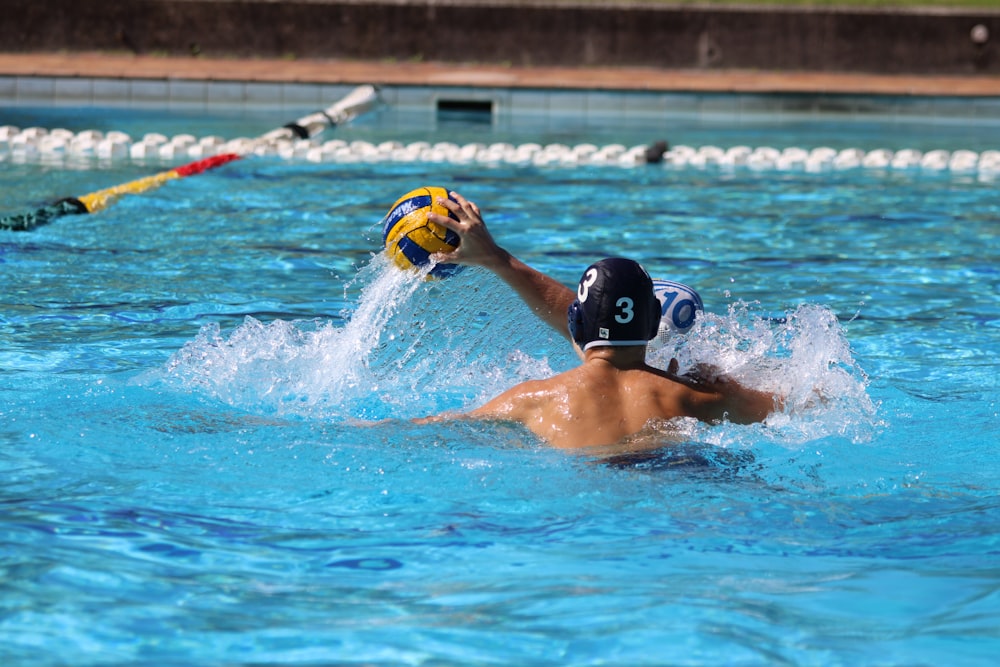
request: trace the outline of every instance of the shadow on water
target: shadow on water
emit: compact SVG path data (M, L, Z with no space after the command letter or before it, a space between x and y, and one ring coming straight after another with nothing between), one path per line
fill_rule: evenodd
M597 458L595 462L614 469L656 472L673 471L707 476L718 481L735 479L748 471L756 462L753 452L749 450L732 451L714 446L695 443L678 445L667 445L653 450L641 451L627 451Z

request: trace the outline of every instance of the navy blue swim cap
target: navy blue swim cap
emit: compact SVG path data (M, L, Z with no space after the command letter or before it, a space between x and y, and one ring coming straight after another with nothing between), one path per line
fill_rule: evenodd
M657 335L660 317L660 304L653 291L652 280L646 271L635 261L623 258L608 258L591 265L584 273L578 285L577 298L568 309L568 327L574 341L584 350L599 346L617 346L644 345Z

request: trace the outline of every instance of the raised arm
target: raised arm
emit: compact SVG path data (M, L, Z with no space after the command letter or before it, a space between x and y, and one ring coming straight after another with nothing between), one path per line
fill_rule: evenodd
M456 202L449 199L438 199L439 203L453 212L459 220L432 213L429 219L455 232L460 238L459 246L454 252L437 254L434 259L440 262L481 266L491 271L503 280L515 291L537 316L568 340L567 311L575 296L570 288L519 260L497 244L488 230L478 207L457 193L451 192Z

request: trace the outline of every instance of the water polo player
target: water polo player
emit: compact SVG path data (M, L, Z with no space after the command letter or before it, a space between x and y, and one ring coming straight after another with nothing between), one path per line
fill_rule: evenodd
M491 270L512 287L537 316L566 338L572 341L564 314L574 298L574 292L568 287L519 260L497 244L488 230L477 206L453 191L448 199L438 198L438 203L452 212L453 218L434 213L429 214L428 219L453 231L460 237L459 247L453 252L436 254L433 259L446 264L478 265ZM694 323L696 314L703 310L702 300L694 289L681 283L657 279L653 281L655 293L660 302L661 314L658 334L653 344L662 347L673 334L687 332Z
M676 376L676 361L664 372L645 363L646 344L658 334L660 308L646 270L630 259L612 258L590 265L582 276L575 292L528 266L497 245L485 226L479 208L456 193L445 204L457 219L434 215L434 221L454 231L460 238L459 249L440 257L441 261L482 266L493 271L510 285L541 319L573 339L584 359L579 367L544 380L529 381L516 386L482 406L458 417L518 421L554 446L573 447L613 444L644 429L648 423L686 416L709 422L727 420L741 424L762 421L779 404L776 396L744 387L731 378L696 379Z

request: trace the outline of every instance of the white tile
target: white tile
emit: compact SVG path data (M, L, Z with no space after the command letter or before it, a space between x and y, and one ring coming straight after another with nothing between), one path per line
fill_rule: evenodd
M972 111L977 118L984 120L989 120L1000 123L1000 99L993 97L987 98L973 98L968 101Z
M655 117L662 116L667 107L665 98L661 93L651 92L637 91L632 93L623 94L624 112L627 116L634 117Z
M207 93L208 84L204 81L184 80L172 80L168 82L168 90L169 100L172 105L180 104L186 107L199 106L204 107L207 102L208 91Z
M7 101L12 101L16 98L17 88L17 77L13 76L0 76L0 99Z
M617 92L597 91L592 91L587 93L586 98L586 111L588 115L597 115L620 114L624 111L624 103L622 94Z
M131 99L131 82L124 79L110 79L98 78L93 80L92 95L95 105L115 103L113 104L130 103Z
M246 100L245 84L242 82L210 82L208 85L207 103L211 105L242 105Z
M721 94L713 93L707 93L699 95L699 112L705 114L738 114L740 109L740 102L737 95L726 93Z
M166 104L169 99L169 93L168 82L164 80L135 80L131 82L130 91L130 98L133 105L140 106L161 106Z
M803 101L796 96L778 95L744 94L739 95L738 103L740 114L756 114L774 112L780 112L786 110L798 110L801 106Z
M304 83L282 83L281 99L285 108L299 108L318 109L329 105L343 97L352 88L348 86L328 86Z
M55 102L59 104L79 104L90 105L93 100L93 80L86 78L68 77L70 78L58 78L54 79L54 90Z
M550 99L550 95L548 91L533 89L512 89L509 94L509 102L506 108L507 112L511 114L525 113L532 114L546 113L549 111Z
M975 107L968 98L952 97L941 97L939 98L927 98L928 103L927 108L931 115L944 119L964 118L975 115Z
M568 113L583 114L587 107L587 93L584 91L570 90L558 90L548 92L548 112L552 114L563 114Z
M53 103L54 99L54 95L55 87L53 79L46 77L18 77L17 84L17 99L20 101L27 101Z
M244 85L245 103L251 105L281 106L283 103L283 88L284 84L269 82L249 82Z
M423 87L417 87L401 86L396 89L396 93L394 105L399 109L414 108L422 110L434 110L438 97L438 93L429 88Z

